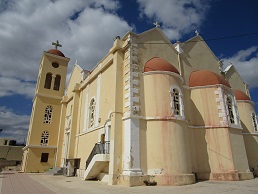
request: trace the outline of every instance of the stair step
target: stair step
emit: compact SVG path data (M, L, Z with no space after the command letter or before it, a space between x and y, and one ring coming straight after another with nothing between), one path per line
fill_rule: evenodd
M103 182L108 183L109 179L109 174L105 173L99 173L99 176L98 174L97 179Z

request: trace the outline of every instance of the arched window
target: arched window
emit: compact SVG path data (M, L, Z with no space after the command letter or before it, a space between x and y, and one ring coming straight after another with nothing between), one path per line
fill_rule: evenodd
M257 121L256 114L254 113L252 113L252 120L254 128L254 131L257 132L258 130L257 125Z
M51 107L50 105L46 107L44 117L44 123L46 123L50 124L52 119L52 112L53 110L52 105Z
M47 131L45 131L42 133L40 145L43 146L47 146L48 145L49 137L49 132Z
M181 90L177 87L172 87L174 88L171 88L170 92L172 100L171 106L173 115L178 118L184 119L184 108L182 96Z
M96 103L94 98L93 98L90 103L89 110L89 127L93 127L94 126L95 118L95 109Z
M59 91L60 84L61 78L61 76L60 75L56 75L54 83L54 90Z
M52 77L52 73L47 73L46 76L44 88L49 89L51 88Z
M232 99L230 96L227 96L226 102L227 104L228 114L230 122L230 123L235 124L235 112Z

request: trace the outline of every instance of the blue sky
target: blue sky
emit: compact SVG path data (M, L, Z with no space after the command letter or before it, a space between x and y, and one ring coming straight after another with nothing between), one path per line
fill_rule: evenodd
M170 0L82 0L0 0L0 85L0 128L4 129L0 137L7 137L23 142L27 135L32 103L38 71L39 62L43 51L51 49L53 41L59 40L63 46L60 50L70 59L68 77L76 59L80 66L90 71L100 59L106 54L113 43L113 38L118 35L122 37L128 30L136 33L140 33L154 27L153 22L158 21L162 29L173 43L178 40L182 42L194 36L197 30L217 57L224 60L224 67L228 66L230 60L250 87L252 99L255 104L256 112L258 112L258 27L257 23L258 19L258 0L252 0ZM252 35L244 34L257 33Z

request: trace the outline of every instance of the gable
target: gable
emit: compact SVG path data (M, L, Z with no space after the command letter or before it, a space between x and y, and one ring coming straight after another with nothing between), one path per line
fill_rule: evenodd
M165 60L174 65L177 70L179 70L177 56L178 52L177 51L169 40L163 32L158 28L154 28L138 35L135 35L133 39L133 43L137 46L139 58L142 59L138 62L140 62L141 69L143 72L144 65L146 62L152 58L157 57L161 58Z
M183 43L182 42L184 52L181 56L183 72L183 75L186 81L187 86L188 84L188 79L192 71L201 70L208 70L217 74L220 74L219 67L219 61L215 55L208 46L202 38L201 36L197 35L191 39Z
M246 85L243 81L243 80L240 75L236 69L233 65L231 65L227 67L225 71L225 77L229 82L232 87L233 90L239 90L245 92L246 92Z
M69 96L72 95L72 91L73 91L76 84L76 83L80 83L82 80L82 73L83 69L78 65L74 65L74 66L69 79L66 90L66 94Z

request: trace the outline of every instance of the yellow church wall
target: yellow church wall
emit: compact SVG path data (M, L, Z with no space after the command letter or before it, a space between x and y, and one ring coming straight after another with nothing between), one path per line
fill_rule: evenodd
M78 115L79 98L80 96L78 91L75 91L73 95L73 100L70 102L73 102L73 104L71 112L71 118L70 135L69 147L68 154L68 158L74 158L74 152L76 147L75 146L75 138L77 134L78 120L77 121Z
M244 135L244 140L246 151L249 167L251 171L255 170L256 176L258 173L258 153L258 147L257 149L258 141L258 136L248 135Z
M88 100L90 101L88 101L90 104L91 99L94 97L96 101L97 91L97 81L95 78L90 84L89 82L88 89Z
M73 158L79 158L81 159L80 164L80 169L81 171L85 171L86 163L86 161L94 146L98 141L98 135L99 131L97 130L95 130L88 133L81 135L77 137L77 143L75 146L75 147L82 148L84 149L76 149L75 153L75 157Z
M105 123L107 123L108 119L112 119L111 126L111 132L114 125L113 130L119 130L114 126L117 126L117 119L108 118L110 113L111 113L110 117L116 117L115 114L117 114L115 102L120 100L116 100L114 94L119 93L116 91L121 90L120 94L122 93L123 82L120 83L119 81L116 82L110 77L115 78L118 74L121 80L122 76L122 69L116 73L116 67L110 61L108 65L102 64L101 65L106 67L101 69L96 67L91 74L94 74L94 78L90 78L90 82L88 81L89 79L84 80L87 84L82 83L81 86L77 87L79 90L76 95L74 91L70 87L77 82L76 79L71 78L68 86L67 93L68 99L73 97L66 105L67 109L66 112L66 116L72 115L72 122L70 131L74 134L70 136L70 143L69 158L81 158L79 174L82 176L82 173L85 169L85 164L88 157L93 147L96 143L100 141L100 134L106 131L103 128ZM89 128L88 118L86 116L90 102L93 97L95 98L96 104L99 100L99 110L97 106L95 112L99 111L99 116L94 118L98 121L98 125L93 127ZM79 71L74 69L71 77L79 77ZM85 128L85 119L87 120L86 129ZM123 95L118 95L121 100ZM100 90L100 96L98 96L98 90ZM88 99L88 102L86 102L86 95ZM121 66L121 64L117 64L117 66ZM122 122L120 119L120 127ZM76 122L76 126L72 125ZM118 137L113 137L114 140ZM123 108L119 105L121 110ZM86 149L79 149L83 147ZM78 113L78 116L74 116ZM75 106L76 102L78 104ZM91 77L92 75L88 76ZM121 164L120 169L121 171Z
M209 162L209 158L207 146L206 133L206 129L190 128L189 131L189 137L190 151L191 155L193 172L211 173L211 168Z
M198 128L193 129L193 134L195 139L196 145L196 164L195 168L196 172L202 172L221 173L225 173L230 171L234 171L234 165L232 156L231 147L229 140L229 132L227 128L213 128L215 129L208 128L206 129Z
M191 161L188 140L186 137L188 137L188 130L183 121L166 120L162 121L147 121L146 142L147 140L147 162L148 174L183 174L192 174Z
M240 117L242 128L243 126L243 134L246 151L248 162L250 169L251 170L255 170L256 174L258 174L258 148L258 132L255 131L251 115L254 111L253 102L249 101L237 101L238 109Z
M140 161L141 159L140 163L141 169L143 173L143 174L147 174L148 172L148 159L146 150L150 149L147 146L147 121L144 119L140 119Z
M108 118L108 114L111 110L112 105L113 106L114 102L114 98L113 96L115 92L114 87L114 82L109 78L114 76L113 68L112 65L107 68L101 74L101 81L100 86L101 90L100 91L101 95L99 100L100 102L100 114L99 116L100 120L99 126L102 128ZM96 98L97 96L97 79L93 79L87 86L87 89L85 87L81 92L81 96L79 97L85 99L87 93L88 95L89 100L88 101L88 105L85 105L85 100L81 100L80 103L80 124L80 128L83 129L85 115L85 111L84 106L88 107L91 99L94 97ZM82 135L83 136L84 136L92 133L93 132L88 132ZM87 92L87 90L90 91L91 92ZM94 128L93 129L95 132ZM79 131L82 132L84 131Z
M114 80L113 80L109 78L113 78L115 75L115 70L113 65L112 64L101 73L101 80L100 103L100 112L99 116L101 120L100 121L100 126L104 125L107 121L109 116L109 113L112 112L114 104L115 104L114 93L116 92L115 89L115 85Z
M145 111L144 116L149 117L157 117L162 118L174 116L172 113L171 106L172 100L170 91L172 87L179 87L180 89L181 84L178 84L182 81L180 79L176 77L173 73L161 73L147 74L145 73L143 78L144 82L144 94L145 98L143 102L145 103L144 105L144 109Z
M58 133L57 147L56 160L55 167L61 167L62 165L63 155L64 149L63 151L64 147L63 148L64 138L65 122L66 108L67 108L65 103L62 103L60 117L60 123Z
M55 155L55 149L41 148L29 148L28 152L28 156L27 156L29 159L26 164L25 171L28 172L44 172L48 170L50 168L54 167ZM42 153L49 153L48 162L40 162Z
M209 161L211 168L211 172L224 172L233 171L235 170L234 166L233 159L230 142L229 132L227 128L217 128L213 129L207 129L206 132L206 139L208 146L207 148L209 156Z
M219 89L216 87L207 87L203 88L197 88L191 89L190 98L191 104L191 108L187 109L188 113L190 121L190 125L197 126L218 126L220 125L219 112L218 107L219 103L217 101L216 103L216 98L215 91Z
M114 101L114 102L111 106L112 113L111 116L110 142L110 153L109 172L110 176L109 181L110 184L117 184L117 177L122 171L122 157L123 159L122 150L122 135L123 127L122 123L123 111L123 93L124 87L123 82L123 69L123 54L119 49L118 51L114 53L113 63L114 73L113 82L114 80L114 87L115 95L113 95Z
M234 163L234 168L239 172L248 172L249 170L248 162L246 154L246 152L243 135L242 134L242 129L230 128L229 131L230 142L232 150L233 159Z
M252 113L255 113L254 106L253 102L249 101L237 101L238 110L241 122L241 124L243 128L243 133L255 133L254 127L252 119Z
M83 133L85 129L84 130L85 115L86 117L85 112L86 107L85 109L85 107L89 105L87 104L86 106L86 89L82 89L84 90L80 91L79 110L78 108L79 113L77 123L78 121L78 129L77 134L79 134Z
M56 99L47 99L44 97L37 97L34 102L37 109L36 113L35 111L33 117L33 122L30 124L32 129L35 129L30 132L30 135L34 137L30 139L30 144L33 145L40 145L41 136L43 131L48 131L49 133L49 140L48 145L51 146L56 146L56 144L58 133L60 114L59 116L60 106L60 100ZM45 110L47 105L51 105L53 108L51 124L47 123L44 123L44 118Z
M176 73L156 73L147 73L143 74L144 88L144 111L145 109L144 115L147 122L141 121L141 128L140 130L141 138L140 142L141 146L141 163L143 166L143 171L150 175L179 174L192 174L191 162L188 138L188 126L187 126L183 116L174 115L172 111L172 100L170 91L173 86L183 92L181 80Z

